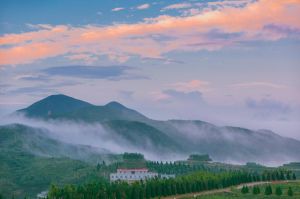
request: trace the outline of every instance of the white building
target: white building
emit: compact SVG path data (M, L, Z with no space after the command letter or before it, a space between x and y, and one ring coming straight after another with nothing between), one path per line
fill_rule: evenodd
M37 195L37 199L46 199L48 195L48 191L44 191L38 194Z
M117 169L117 173L111 173L110 176L110 180L111 182L119 180L124 181L130 182L135 181L144 180L153 178L157 177L162 178L174 178L175 176L176 175L160 174L159 174L155 172L148 172L150 171L146 168L143 168L139 169Z

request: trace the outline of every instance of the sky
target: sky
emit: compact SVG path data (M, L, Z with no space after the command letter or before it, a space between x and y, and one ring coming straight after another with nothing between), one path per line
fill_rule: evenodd
M53 0L49 1L31 0L0 0L0 115L4 115L29 105L49 95L62 93L100 106L111 101L117 101L154 119L191 119L208 121L220 125L231 125L257 129L269 129L284 136L300 139L300 0L188 0L184 1L104 0Z

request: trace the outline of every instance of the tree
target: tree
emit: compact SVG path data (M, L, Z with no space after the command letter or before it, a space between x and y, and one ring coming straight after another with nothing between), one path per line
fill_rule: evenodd
M292 177L294 181L295 179L296 181L296 176L294 172Z
M282 195L282 191L281 187L276 187L275 193L277 196L281 196Z
M287 172L287 178L286 176L287 180L291 180L290 172Z
M284 174L282 170L280 172L280 180L285 180Z
M260 193L260 188L258 186L254 186L253 189L253 194L256 195Z
M291 187L289 187L288 190L288 196L293 196L293 191Z
M242 193L244 194L249 193L249 188L247 186L243 186L241 190L241 194Z
M267 187L266 185L265 191L265 195L271 195L272 193L272 188L269 184Z
M98 162L97 167L97 171L99 171L101 167L101 166Z

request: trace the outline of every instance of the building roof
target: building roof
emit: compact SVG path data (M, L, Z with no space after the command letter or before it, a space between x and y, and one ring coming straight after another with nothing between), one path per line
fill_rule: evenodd
M149 170L146 168L135 168L131 169L117 169L118 172L123 171L143 171L147 172Z

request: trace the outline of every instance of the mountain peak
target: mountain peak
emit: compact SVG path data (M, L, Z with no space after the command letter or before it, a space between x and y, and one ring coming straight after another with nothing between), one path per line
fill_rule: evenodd
M72 97L62 94L55 94L53 95L48 96L45 98L41 100L43 100L51 98L72 98Z
M88 103L63 94L58 94L56 95L51 95L39 101L34 103L28 107L18 111L24 113L28 116L39 117L47 117L51 115L55 115L63 113L68 112L88 106L92 106L92 105Z
M127 108L125 106L120 103L116 101L112 101L108 103L104 106L112 108L119 108L117 109L122 108L122 109Z

